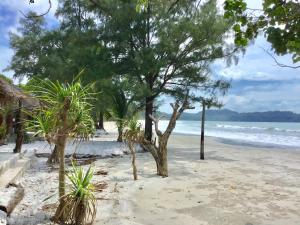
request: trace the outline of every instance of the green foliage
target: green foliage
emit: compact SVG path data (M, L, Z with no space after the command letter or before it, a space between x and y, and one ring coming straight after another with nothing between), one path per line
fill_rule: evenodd
M0 78L6 81L10 84L14 84L13 83L12 79L11 79L6 76L2 74L0 74Z
M227 18L234 19L235 23L233 27L235 34L235 44L242 46L246 46L249 42L249 40L256 38L260 31L263 31L267 39L272 45L272 47L277 54L282 55L289 53L293 55L292 58L295 63L300 61L300 15L299 11L300 5L299 1L294 1L290 0L286 1L276 0L264 0L261 9L248 9L245 0L226 0L224 6L225 12L224 17Z
M66 222L69 222L71 224L81 225L93 222L95 218L96 212L96 199L94 193L94 187L91 181L93 177L94 171L91 167L85 172L82 167L77 167L73 161L72 166L72 171L66 174L68 178L71 183L68 193L62 198L66 204L64 209L63 209L66 213Z
M145 97L155 99L161 94L168 94L172 95L177 92L182 92L186 83L188 87L198 87L206 82L209 74L209 65L215 60L219 58L229 58L233 56L234 48L226 44L227 32L231 25L229 20L224 19L218 10L215 0L210 0L198 6L195 1L189 0L179 1L175 4L170 1L152 1L147 3L143 10L137 11L135 7L137 0L125 1L106 1L101 4L101 8L96 5L91 9L94 13L105 17L103 28L103 40L107 43L107 47L111 53L114 60L114 67L115 73L127 78L131 84L136 86L136 91L143 90Z
M2 140L6 138L6 127L3 123L1 126L0 124L0 140Z
M144 139L144 135L143 131L141 127L141 125L138 121L136 117L132 117L128 122L127 127L125 130L124 134L124 138L126 142L131 143L142 143L142 142Z
M66 100L70 101L70 105L67 114L67 121L66 121L68 129L65 131L69 137L82 138L88 138L90 134L94 132L94 123L91 117L91 113L92 107L90 103L93 99L92 92L92 85L82 86L81 81L74 82L70 84L63 84L59 82L53 82L49 80L40 80L39 85L30 87L33 94L42 102L42 108L38 110L38 114L34 116L34 121L29 121L29 125L28 129L36 131L36 134L44 134L47 141L51 142L58 136L57 132L65 126L60 116L64 111L64 104Z
M137 106L134 102L134 98L131 96L126 95L126 91L122 89L123 87L119 85L117 85L115 89L111 90L111 94L109 98L111 101L111 105L109 109L107 110L105 114L107 119L112 119L116 121L116 124L119 129L123 130L123 129L126 125L129 119L133 117L137 112Z

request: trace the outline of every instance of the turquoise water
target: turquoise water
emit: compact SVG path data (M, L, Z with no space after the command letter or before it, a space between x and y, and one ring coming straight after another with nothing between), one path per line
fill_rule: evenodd
M205 130L205 134L208 136L216 137L246 142L258 144L271 145L276 145L296 147L300 147L300 123L290 123L268 122L240 122L218 121L206 121ZM177 124L174 133L191 134L200 135L201 125L201 121L177 121ZM160 121L158 126L162 129L165 129L168 121Z

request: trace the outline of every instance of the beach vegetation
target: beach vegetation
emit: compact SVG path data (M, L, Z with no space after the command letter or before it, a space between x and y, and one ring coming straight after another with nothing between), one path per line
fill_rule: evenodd
M136 160L136 145L138 144L142 144L144 140L144 136L143 131L141 127L141 125L138 121L136 117L132 117L134 118L130 119L127 125L127 127L124 133L124 139L126 142L130 151L131 157L131 161L133 173L133 177L135 181L136 180L138 179L137 173Z
M287 0L288 1L268 0L263 0L260 8L249 8L245 0L225 0L224 7L225 12L224 17L229 19L233 19L235 22L232 27L235 34L235 44L239 46L246 46L262 32L266 38L268 42L272 45L272 49L276 54L281 55L291 54L294 63L300 62L300 34L299 30L300 22L300 15L299 11L300 5L299 1ZM271 53L267 52L279 66L293 68L300 68L298 65L287 65L279 62Z
M53 144L56 146L59 157L59 205L53 220L64 222L66 218L67 213L65 210L66 203L63 197L66 194L65 189L66 184L65 179L65 149L68 138L84 139L88 139L90 135L94 132L94 122L91 116L91 111L92 107L90 103L92 96L92 85L83 86L80 81L75 81L69 84L63 84L59 82L53 82L49 80L40 80L39 85L32 87L33 93L41 102L42 106L34 117L34 121L29 121L29 129L35 130L37 134L43 134L48 143Z
M227 44L226 40L228 37L231 25L230 21L224 18L222 14L218 9L216 0L210 0L200 4L190 0L178 1L174 4L170 1L147 1L146 5L141 7L140 10L136 10L136 0L128 1L109 1L97 2L97 4L90 3L89 8L103 23L101 28L103 41L107 43L106 48L110 54L114 67L115 73L129 80L130 83L139 86L136 90L144 90L144 97L141 102L144 106L145 128L145 137L148 141L152 141L152 120L149 116L154 114L155 108L155 103L161 95L167 94L172 96L181 91L181 87L186 83L192 88L201 85L206 79L210 64L218 59L236 59L234 54L238 51L235 46ZM146 1L140 1L141 5Z
M65 203L65 208L61 210L61 213L65 213L65 221L69 224L79 225L92 224L95 218L97 209L96 206L96 199L94 193L94 187L91 181L93 177L94 171L91 165L85 173L83 168L79 166L76 166L75 162L72 162L72 170L66 174L71 184L68 187L67 192L62 198Z
M158 138L157 142L156 144L156 139L153 141L149 141L146 139L144 139L143 144L147 150L151 153L156 163L157 169L157 175L164 177L168 177L168 151L167 147L169 138L175 127L177 121L180 117L184 110L189 109L194 109L190 102L188 91L187 92L183 99L181 100L178 99L175 103L170 104L173 110L172 114L166 129L163 133L158 127L159 119L154 117L153 115L150 115L151 120L154 122L155 132Z

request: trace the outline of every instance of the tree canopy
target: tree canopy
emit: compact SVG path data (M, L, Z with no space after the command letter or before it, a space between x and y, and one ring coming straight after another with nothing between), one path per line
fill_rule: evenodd
M280 55L284 55L288 53L292 54L292 58L294 63L300 62L300 2L291 0L263 0L261 9L253 9L249 8L244 0L226 0L224 6L225 12L224 17L230 19L228 18L234 19L235 23L233 27L235 34L235 44L242 46L246 46L250 40L256 38L260 31L264 32L267 41L271 43L272 47L276 54Z

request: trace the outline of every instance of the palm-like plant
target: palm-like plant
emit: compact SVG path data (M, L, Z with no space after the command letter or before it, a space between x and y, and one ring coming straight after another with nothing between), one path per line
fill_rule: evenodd
M144 138L143 131L141 128L141 124L139 123L138 122L136 118L132 118L128 123L128 126L124 133L124 139L125 139L131 153L131 157L133 173L134 180L137 180L137 170L135 160L136 162L135 148L135 144L139 143L143 143L142 142Z
M121 89L117 89L119 90L114 90L111 96L112 100L111 104L111 108L106 112L106 116L109 120L110 118L115 119L118 130L118 136L117 141L122 143L123 139L123 131L126 126L127 122L134 114L132 107L133 103L133 99L127 99L125 92Z
M68 138L88 138L90 134L94 132L94 123L91 116L91 110L92 108L90 102L92 98L91 91L92 85L82 86L81 81L73 82L70 84L62 84L58 82L53 82L49 80L41 80L38 85L31 87L32 92L40 101L42 105L41 109L39 109L38 114L31 123L29 129L34 129L37 134L43 134L46 140L51 144L55 144L59 155L59 199L60 203L54 218L58 221L64 221L65 219L66 212L64 211L66 202L64 197L65 195L65 164L64 160L66 143Z
M82 167L77 167L73 162L71 167L73 167L71 172L67 174L68 179L71 181L70 190L63 198L65 203L65 219L67 223L78 225L81 225L89 223L91 224L94 221L96 213L96 199L94 193L94 187L91 182L94 172L94 170L90 167L85 173Z

